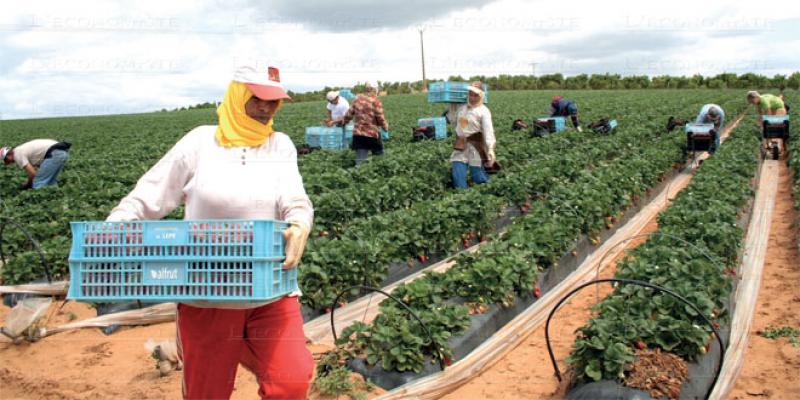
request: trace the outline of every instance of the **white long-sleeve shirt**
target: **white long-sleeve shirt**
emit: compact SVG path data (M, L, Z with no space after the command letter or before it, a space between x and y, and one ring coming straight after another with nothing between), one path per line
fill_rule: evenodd
M313 220L313 207L304 189L297 165L296 150L290 138L283 133L275 132L261 146L228 148L218 145L215 138L216 126L200 126L187 133L170 151L139 179L136 186L111 212L107 221L153 220L161 219L181 204L186 204L184 219L275 219L304 224L310 228ZM194 306L228 308L251 308L263 305L270 302L248 302L238 303L192 302Z
M496 140L493 127L491 112L485 105L481 104L476 107L470 107L465 104L451 104L448 115L455 115L454 121L456 134L461 137L468 137L475 133L482 132L486 146L488 151L494 151ZM480 154L471 143L467 142L464 151L454 150L450 158L450 162L464 162L471 166L481 166L482 162Z
M274 132L266 142L257 147L236 147L228 148L218 145L215 138L216 126L200 126L187 133L160 161L141 177L133 191L112 210L108 220L119 221L150 219L161 219L178 206L186 203L184 219L275 219L301 223L310 227L313 219L312 205L305 191L297 165L296 150L290 138L282 133Z

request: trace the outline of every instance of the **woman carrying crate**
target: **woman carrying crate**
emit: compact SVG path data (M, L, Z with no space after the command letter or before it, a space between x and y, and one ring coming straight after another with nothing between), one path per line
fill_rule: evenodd
M185 135L160 161L141 177L133 191L114 208L107 221L161 219L181 204L185 205L184 219L268 219L289 221L290 227L284 231L285 251L284 269L295 268L300 260L312 222L313 210L298 170L295 147L288 136L272 129L273 119L283 100L289 98L281 84L277 69L245 66L237 70L217 111L218 126L199 126ZM222 303L202 301L179 304L176 318L178 343L184 367L183 394L186 399L230 398L239 362L254 373L259 383L259 397L264 398L298 399L305 398L314 367L313 359L306 346L297 291L286 296L263 302Z
M352 147L356 152L356 159L355 161L357 165L366 160L370 152L375 156L383 155L383 146L380 129L388 132L389 128L384 114L384 110L381 102L377 97L377 87L370 84L366 84L364 93L355 99L347 112L342 119L342 125L348 124L351 120L355 119Z
M496 161L495 150L496 141L493 128L491 112L483 103L484 93L480 82L475 82L468 87L468 104L451 104L448 115L454 115L456 138L453 151L450 158L453 182L455 189L468 189L467 173L469 169L474 184L481 184L488 181L488 176L485 169L493 167Z

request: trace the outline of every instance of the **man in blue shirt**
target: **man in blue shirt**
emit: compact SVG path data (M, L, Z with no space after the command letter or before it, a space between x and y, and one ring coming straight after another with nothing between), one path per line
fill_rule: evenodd
M701 109L695 121L698 124L714 124L714 132L715 138L713 147L709 152L713 154L720 144L720 135L724 125L724 117L725 117L723 109L719 105L713 104L705 104Z
M550 116L553 117L558 116L565 117L570 116L573 126L580 132L582 132L577 116L578 110L577 105L573 101L565 99L560 96L554 96L550 106Z

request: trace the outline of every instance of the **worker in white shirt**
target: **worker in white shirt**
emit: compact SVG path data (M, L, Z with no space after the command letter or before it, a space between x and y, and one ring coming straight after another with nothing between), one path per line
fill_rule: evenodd
M452 170L453 186L458 189L468 189L467 172L471 173L472 181L476 184L488 182L488 176L485 169L493 166L496 160L495 151L496 141L493 126L491 112L483 103L484 93L480 82L473 82L468 88L468 104L451 104L448 116L455 124L456 138L450 159Z
M180 205L185 204L184 219L271 219L287 221L291 226L283 232L286 257L283 263L283 269L295 268L300 260L312 224L313 210L298 170L296 151L291 139L283 133L273 131L273 120L283 100L290 99L280 82L277 68L260 68L245 66L237 70L217 111L218 125L204 125L191 130L155 165L141 177L136 186L111 212L108 221L160 219ZM239 362L256 375L260 398L304 399L313 373L314 361L306 346L298 299L299 291L281 298L265 302L196 302L179 304L176 316L178 343L184 367L183 396L192 399L230 398Z
M350 106L349 103L345 98L341 97L338 91L329 91L326 96L327 102L327 119L324 121L326 126L342 125L342 120L344 116L348 111Z
M39 189L43 187L57 184L57 178L69 157L68 151L71 145L67 142L60 142L50 139L36 139L14 147L0 147L0 156L6 166L15 163L27 173L27 180L20 187L23 191L30 188Z

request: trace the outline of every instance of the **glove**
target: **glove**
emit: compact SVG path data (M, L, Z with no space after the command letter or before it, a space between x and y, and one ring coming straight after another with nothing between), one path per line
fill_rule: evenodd
M487 161L485 167L489 168L493 166L496 161L495 149L494 150L494 147L488 149L487 156Z
M294 222L290 222L290 227L283 231L283 236L285 244L285 251L286 257L283 264L283 269L291 269L297 267L305 248L306 242L310 232L310 228L304 223Z
M583 132L582 127L578 126L577 129L578 132L582 132L582 130Z

